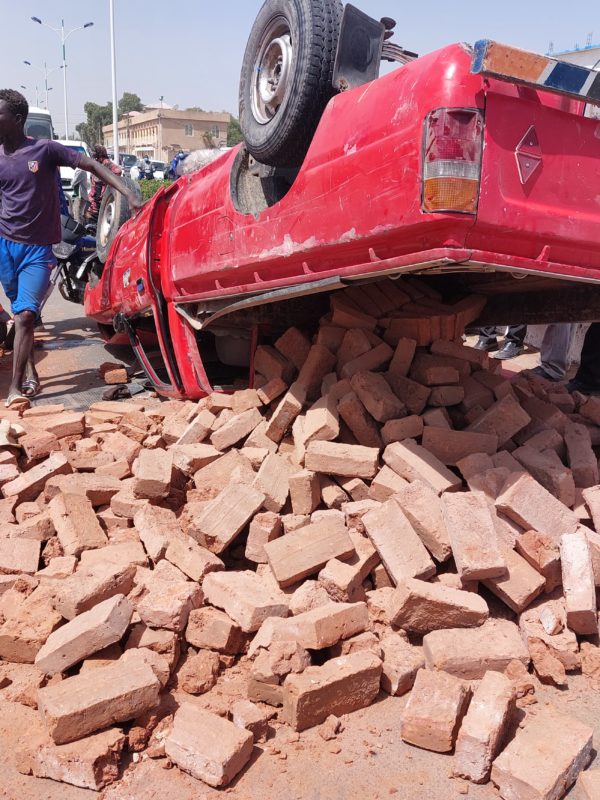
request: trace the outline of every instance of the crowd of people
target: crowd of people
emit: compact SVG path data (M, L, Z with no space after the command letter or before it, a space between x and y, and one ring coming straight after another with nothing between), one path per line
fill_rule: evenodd
M11 304L15 328L12 377L5 403L7 408L15 404L26 404L41 389L34 361L34 328L50 283L51 272L56 263L51 246L61 241L61 214L69 212L58 171L61 166L74 168L72 213L80 220L96 223L105 188L110 186L125 195L133 213L140 209L141 202L129 186L121 180L122 168L110 159L104 146L95 146L91 157L66 147L53 140L27 138L24 128L28 113L27 99L16 90L0 89L0 282ZM533 372L551 381L565 380L575 325L565 323L548 326L541 346L540 363ZM578 371L566 387L586 393L600 393L600 323L592 323L585 337ZM500 360L514 358L523 352L527 325L514 325L507 328L502 346L498 342L497 328L482 328L475 348L491 352ZM166 174L177 178L186 155L180 150L169 165ZM153 174L152 162L146 157L140 167L142 179Z

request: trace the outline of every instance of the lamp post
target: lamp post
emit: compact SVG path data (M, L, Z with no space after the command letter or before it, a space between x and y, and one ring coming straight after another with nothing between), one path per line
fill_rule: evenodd
M52 90L48 86L48 76L54 72L64 68L62 66L56 67L49 70L45 61L43 68L35 65L31 62L27 60L24 60L23 63L31 67L40 71L44 75L45 89L45 95L46 109L48 109L48 101L49 103L48 93Z
M65 32L64 19L61 22L60 28L56 28L44 22L35 15L30 18L35 22L48 28L58 35L61 41L62 51L63 86L64 92L64 108L65 130L65 138L69 139L68 106L67 81L66 42L70 35L78 31L93 26L94 22L88 22L81 26L77 27Z
M109 0L110 27L111 47L111 67L112 89L113 135L113 159L116 164L119 164L119 138L118 115L117 83L116 68L115 22L114 7L114 0Z

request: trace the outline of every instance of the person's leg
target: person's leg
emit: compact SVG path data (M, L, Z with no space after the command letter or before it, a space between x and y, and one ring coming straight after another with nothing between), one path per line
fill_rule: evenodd
M591 325L585 336L581 354L580 365L574 379L568 384L568 388L572 390L580 390L585 391L585 388L596 391L600 390L600 323L596 322Z
M12 380L8 392L8 398L22 394L22 385L26 375L28 380L38 380L33 359L34 326L37 313L27 310L15 314L15 340L13 354L13 369Z
M555 381L563 380L569 367L569 352L576 329L576 323L558 323L547 326L540 348L540 366L539 373Z
M503 347L492 357L502 360L513 358L521 354L524 349L523 345L527 329L527 325L515 325L508 326Z
M495 326L487 326L479 329L479 336L478 340L474 346L477 349L487 351L497 348L497 341L496 334L497 330Z

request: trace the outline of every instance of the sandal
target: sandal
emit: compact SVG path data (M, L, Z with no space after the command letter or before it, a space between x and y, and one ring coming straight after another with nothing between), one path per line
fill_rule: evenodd
M13 393L6 398L5 405L6 408L10 408L17 403L20 406L25 406L30 407L30 401L28 397L22 394L17 393Z
M36 378L31 378L23 381L21 385L21 389L22 393L26 398L30 398L36 396L41 390L40 381Z

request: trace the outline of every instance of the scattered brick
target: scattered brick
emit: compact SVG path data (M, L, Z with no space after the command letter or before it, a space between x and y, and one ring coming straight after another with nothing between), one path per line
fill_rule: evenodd
M598 627L595 584L590 550L587 538L583 530L563 535L560 540L560 548L563 590L566 602L567 616L567 624L575 632L581 634L594 634L598 632Z
M407 439L401 442L395 442L387 446L383 454L383 460L391 469L410 482L419 479L439 494L444 492L456 490L462 486L462 481L434 456L412 439Z
M398 489L395 498L415 531L427 549L436 561L444 563L452 554L449 537L443 515L442 502L434 490L420 480L416 480Z
M451 493L443 498L443 515L458 572L463 580L477 580L505 575L507 570L506 561L498 547L493 518L488 503L484 497L476 493Z
M222 609L246 632L256 631L267 617L287 617L289 604L285 595L276 592L254 572L248 571L239 572L214 572L207 575L203 582L204 595L210 604Z
M441 462L446 465L456 466L465 457L478 453L494 454L497 450L498 440L496 435L444 429L427 425L424 429L422 436L422 446Z
M474 627L483 624L489 616L489 611L485 600L475 593L450 588L441 584L435 584L408 578L399 583L391 597L387 613L391 624L408 631L423 633L443 628Z
M132 486L132 490L135 497L143 499L159 499L167 496L171 487L173 464L173 457L170 451L153 450L143 449L138 456L138 462Z
M567 508L530 475L521 473L509 476L502 492L496 500L496 507L525 530L533 529L549 535L554 538L557 542L564 533L571 533L577 530L579 522L575 514Z
M197 519L193 530L188 531L198 542L212 552L218 554L222 553L236 537L256 512L264 504L265 495L257 489L243 484L230 483L214 500L207 504Z
M48 511L53 525L65 555L80 556L84 550L102 547L108 544L108 540L99 523L91 503L85 496L74 494L66 494L60 493L53 498L48 505Z

